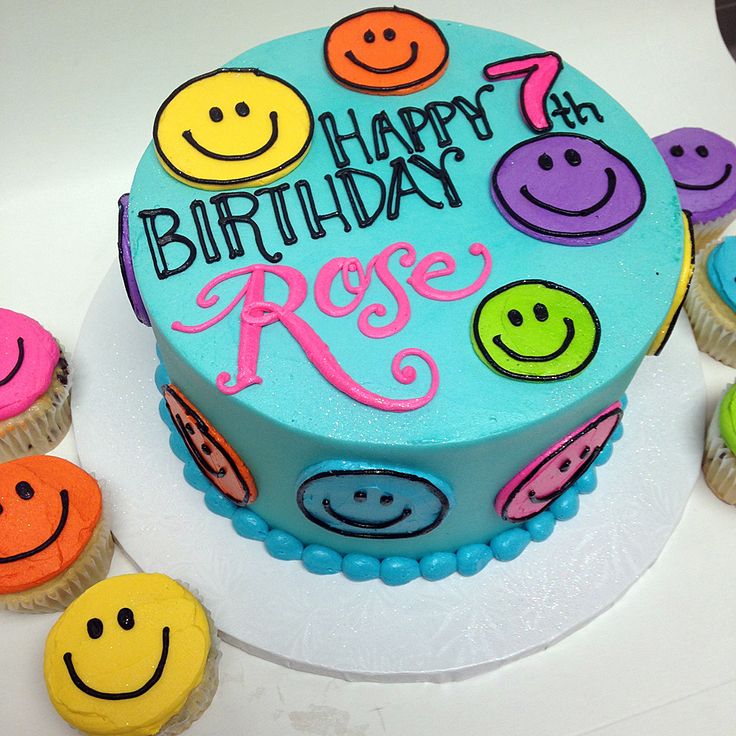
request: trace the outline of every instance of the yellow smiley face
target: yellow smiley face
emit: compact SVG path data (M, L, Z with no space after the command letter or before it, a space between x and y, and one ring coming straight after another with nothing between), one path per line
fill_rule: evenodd
M174 177L187 184L206 189L216 189L264 185L284 176L296 167L306 154L313 134L313 119L310 107L302 95L286 81L256 69L232 69L217 70L188 81L173 92L159 109L154 123L153 138L158 157L165 169Z
M61 716L73 727L90 734L125 734L144 736L157 733L184 705L189 695L202 681L211 647L211 637L206 613L195 597L174 580L159 574L132 574L107 579L89 589L73 602L53 627L46 642L44 669L50 700Z

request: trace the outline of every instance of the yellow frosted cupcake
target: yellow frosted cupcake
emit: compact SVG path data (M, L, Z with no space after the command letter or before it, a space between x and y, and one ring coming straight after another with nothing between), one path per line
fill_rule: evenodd
M217 688L217 653L215 631L203 606L185 587L165 575L141 573L110 578L92 587L70 605L51 630L47 639L44 658L44 674L50 699L57 711L70 725L86 734L127 736L174 735L183 731L207 709Z
M113 552L112 538L103 518L101 491L95 479L72 463L57 457L40 455L0 464L0 608L22 611L38 611L61 610L83 591L106 576Z
M71 423L70 402L70 376L68 363L54 337L37 322L28 316L6 309L0 309L0 461L49 452L62 440Z
M724 501L731 504L736 504L736 383L729 387L715 412L707 431L705 453L703 464L703 470L706 481L713 492Z

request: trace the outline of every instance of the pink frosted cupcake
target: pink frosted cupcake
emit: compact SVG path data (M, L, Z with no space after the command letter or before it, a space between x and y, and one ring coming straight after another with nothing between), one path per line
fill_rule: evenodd
M49 452L60 442L70 426L70 383L69 366L56 339L37 322L28 316L6 309L0 309L0 461Z
M719 239L728 226L736 217L736 146L730 141L713 132L700 128L686 127L677 129L656 137L653 140L669 169L675 183L682 208L691 214L695 237L696 250L701 250Z

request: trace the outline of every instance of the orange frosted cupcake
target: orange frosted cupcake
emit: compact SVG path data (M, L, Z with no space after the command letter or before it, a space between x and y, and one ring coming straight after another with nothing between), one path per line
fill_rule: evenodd
M61 610L84 590L107 575L113 551L112 537L102 518L102 497L97 481L80 468L64 459L50 456L34 456L0 464L0 608L31 611Z
M71 423L70 402L70 378L68 362L55 338L36 321L25 315L6 309L0 309L0 461L48 452L62 440Z

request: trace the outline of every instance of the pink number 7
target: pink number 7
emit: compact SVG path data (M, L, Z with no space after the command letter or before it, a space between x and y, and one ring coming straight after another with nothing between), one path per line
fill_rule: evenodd
M552 128L552 124L546 113L546 100L550 90L563 66L560 56L552 51L540 54L536 54L508 59L492 63L485 67L484 74L490 80L523 78L520 94L520 106L522 115L528 126L538 133Z

